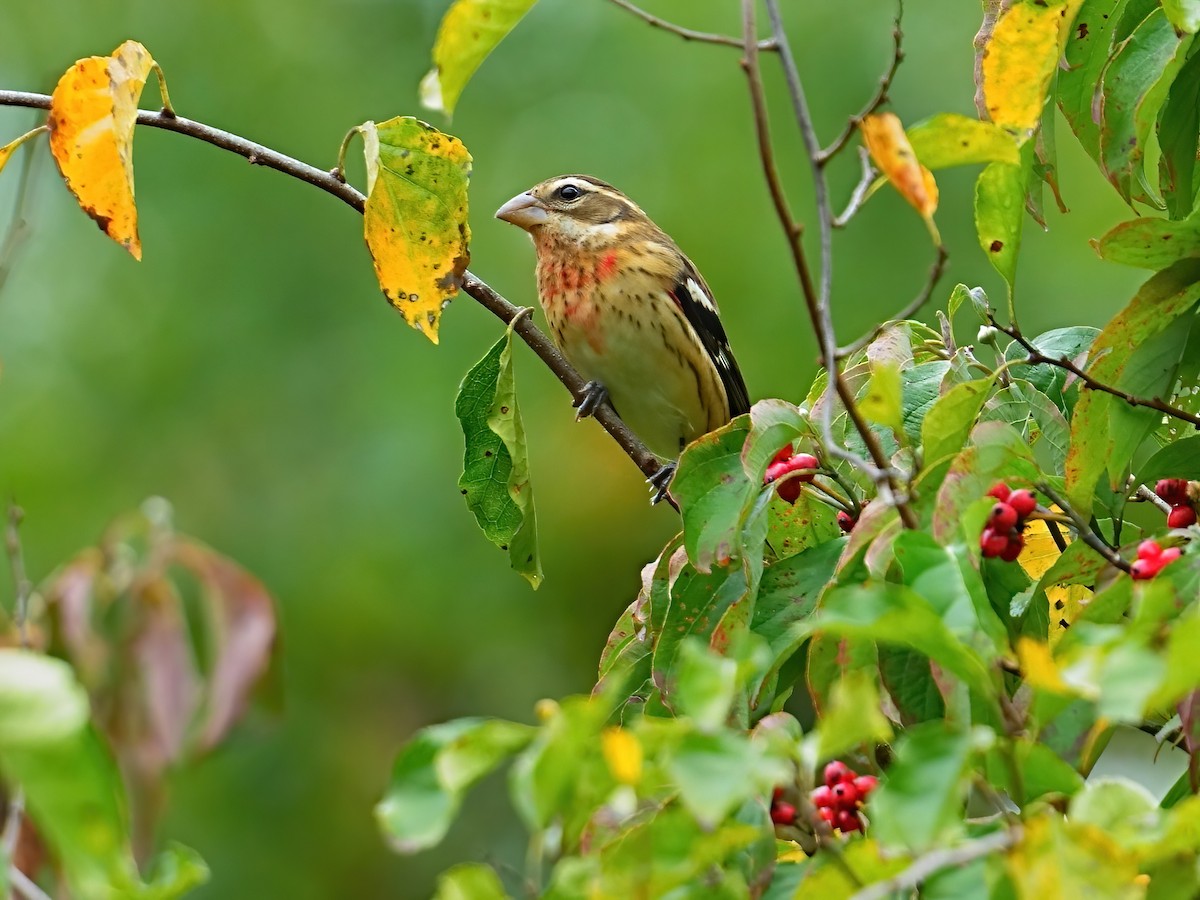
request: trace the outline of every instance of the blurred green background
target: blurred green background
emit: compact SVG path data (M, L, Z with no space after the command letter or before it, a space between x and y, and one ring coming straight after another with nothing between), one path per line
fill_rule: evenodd
M390 854L371 817L397 747L416 727L466 713L529 719L536 699L589 690L609 626L637 591L639 571L677 526L669 508L650 509L640 475L593 423L574 425L565 392L527 351L515 354L544 544L546 583L534 594L480 535L456 488L463 446L451 405L461 375L500 333L499 323L463 296L444 315L440 348L408 329L376 289L357 214L323 193L195 141L145 128L136 137L136 178L145 261L137 265L81 214L46 157L37 171L29 237L0 300L0 488L26 507L26 554L36 577L96 536L108 518L156 493L174 502L179 527L208 541L258 574L278 597L283 621L286 705L281 717L253 717L215 756L176 774L164 834L197 848L214 869L206 898L428 897L436 871L465 858L520 865L524 838L496 777L477 792L442 850L412 859ZM523 234L490 216L506 198L553 174L584 171L610 180L637 200L696 261L715 291L753 397L801 398L814 372L815 348L757 161L737 50L686 43L637 21L605 0L542 0L470 83L450 127L473 151L473 270L517 303L533 303L532 250ZM109 52L126 37L144 42L166 70L177 110L328 168L347 129L364 120L419 113L416 89L446 0L217 0L209 2L6 0L0 13L0 88L48 91L76 57ZM1123 217L1120 202L1060 125L1060 159L1071 216L1052 215L1048 235L1028 222L1017 295L1026 331L1105 320L1129 298L1140 274L1098 261L1086 242ZM883 0L784 2L819 129L827 141L872 92L889 53L891 4ZM849 340L905 303L923 282L932 254L922 222L891 190L882 190L836 244L835 304L840 337ZM979 23L977 3L912 3L905 22L907 57L893 91L894 109L909 123L939 111L973 112L971 39ZM951 252L950 272L935 296L942 306L955 281L984 285L998 302L1004 291L977 246L971 211L973 168L942 173L939 225ZM776 69L768 58L779 158L798 209L811 221L806 170ZM651 11L700 29L735 31L735 0L644 0ZM0 143L34 125L33 111L0 108ZM834 196L845 199L859 172L853 152L833 170ZM0 176L0 221L12 210L21 159ZM959 324L962 341L976 333L968 310Z

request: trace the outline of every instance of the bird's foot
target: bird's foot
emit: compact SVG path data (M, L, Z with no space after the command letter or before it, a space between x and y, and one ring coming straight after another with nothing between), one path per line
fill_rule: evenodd
M651 476L647 480L654 492L651 500L652 506L668 498L668 488L677 466L676 462L671 462L662 466Z
M577 410L576 421L592 416L599 407L609 399L608 391L603 384L597 381L589 381L585 385L579 397L574 401L573 405Z

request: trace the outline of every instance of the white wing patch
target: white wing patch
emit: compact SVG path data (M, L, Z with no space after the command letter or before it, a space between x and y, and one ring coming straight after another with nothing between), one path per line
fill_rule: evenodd
M702 308L706 309L714 314L718 314L718 311L712 299L693 278L688 278L686 282L686 286L693 300Z

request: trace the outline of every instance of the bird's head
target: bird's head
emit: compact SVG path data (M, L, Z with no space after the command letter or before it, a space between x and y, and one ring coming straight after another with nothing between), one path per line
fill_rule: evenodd
M603 181L584 175L567 175L549 179L512 198L496 212L496 217L515 225L530 233L536 243L544 240L596 248L614 240L625 225L648 220L642 210L624 195Z

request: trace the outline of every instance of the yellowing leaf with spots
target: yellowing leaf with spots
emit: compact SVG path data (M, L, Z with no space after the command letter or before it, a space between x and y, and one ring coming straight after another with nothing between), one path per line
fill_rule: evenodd
M398 117L382 123L366 122L362 127L369 190L364 212L365 239L372 255L379 284L388 300L402 313L409 324L437 343L441 311L457 292L469 262L468 187L472 158L461 141L411 117Z
M94 56L77 61L61 78L52 95L48 124L52 154L68 186L84 210L114 240L121 244L137 259L142 259L133 184L132 141L139 99L148 76L155 63L147 49L136 41L126 41L109 57Z
M1050 608L1049 613L1050 625L1048 637L1050 648L1055 647L1066 631L1076 619L1093 596L1092 590L1079 584L1045 586L1045 592ZM1018 558L1020 565L1034 582L1039 582L1062 555L1044 520L1034 519L1029 522L1024 532L1025 546ZM1070 533L1064 528L1059 528L1060 536L1069 547L1071 541ZM1050 506L1052 512L1062 512L1057 506Z
M1012 4L999 18L984 49L980 70L982 94L988 115L995 124L1013 130L1023 139L1032 135L1040 120L1052 76L1063 52L1067 35L1083 0L1027 0Z
M891 113L866 116L860 124L864 142L871 157L894 188L915 208L925 221L936 243L941 243L933 219L938 203L938 188L932 173L919 162L899 118Z
M455 0L441 22L433 50L434 67L421 82L421 103L427 108L451 115L466 84L484 60L530 9L537 0Z

